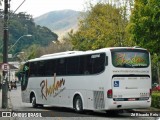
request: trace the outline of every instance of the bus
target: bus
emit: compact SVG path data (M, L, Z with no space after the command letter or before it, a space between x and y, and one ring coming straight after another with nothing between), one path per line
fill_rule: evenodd
M38 58L32 59L28 61L24 64L23 73L23 78L21 83L22 97L22 102L31 103L33 107L48 105L58 107L62 107L73 108L77 112L81 112L85 110L102 111L111 111L116 110L144 108L149 108L151 104L151 64L150 55L148 51L143 48L131 47L112 47L110 48L103 48L98 50L82 51L70 51L44 55Z

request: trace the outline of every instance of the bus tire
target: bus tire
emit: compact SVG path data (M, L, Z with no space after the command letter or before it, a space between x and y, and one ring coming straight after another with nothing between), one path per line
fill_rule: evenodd
M42 108L43 106L44 108L43 104L37 104L37 106Z
M74 99L74 101L73 106L76 112L81 113L83 112L83 103L81 98L78 94Z
M37 107L36 100L36 98L34 94L31 96L31 99L32 107L35 108Z

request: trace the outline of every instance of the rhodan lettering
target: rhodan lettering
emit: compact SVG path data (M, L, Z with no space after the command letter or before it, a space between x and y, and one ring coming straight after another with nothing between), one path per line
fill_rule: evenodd
M142 66L147 64L144 63L146 63L145 59L141 56L136 55L138 54L132 55L132 57L128 55L130 54L120 53L119 53L117 54L116 55L115 61L116 65L120 65L121 66L125 64L126 63L134 66L135 64L135 66L140 65Z
M61 78L63 79L57 80L56 79L56 72L54 75L54 81L52 85L48 86L48 80L47 79L42 81L40 84L41 88L42 100L43 98L44 97L47 101L47 96L50 95L50 97L53 93L53 95L57 93L54 93L59 90L61 87L65 85L65 79Z

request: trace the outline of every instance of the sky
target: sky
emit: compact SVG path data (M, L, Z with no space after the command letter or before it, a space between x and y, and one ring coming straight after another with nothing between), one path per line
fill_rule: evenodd
M70 9L78 11L83 11L85 7L84 7L87 0L11 0L10 5L10 9L13 11L15 11L22 2L25 1L21 7L16 11L16 13L23 12L27 12L25 13L30 14L34 16L32 17L37 17L48 12L57 10ZM3 9L2 6L1 9Z

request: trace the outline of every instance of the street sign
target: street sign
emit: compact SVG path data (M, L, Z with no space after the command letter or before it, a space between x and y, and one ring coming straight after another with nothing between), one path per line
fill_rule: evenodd
M9 68L9 64L5 63L3 63L1 67L2 67L2 71L9 71L10 67Z

